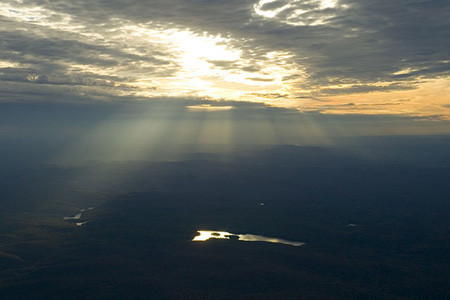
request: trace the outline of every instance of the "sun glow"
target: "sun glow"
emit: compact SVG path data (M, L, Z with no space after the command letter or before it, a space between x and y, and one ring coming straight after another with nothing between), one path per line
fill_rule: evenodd
M217 61L232 62L240 59L242 51L238 49L227 46L226 43L230 42L230 39L226 39L219 36L205 36L193 34L192 32L186 31L177 31L172 33L167 37L173 45L175 53L179 56L182 65L185 72L194 72L196 76L209 75L213 75L215 72L212 67L212 64L207 61Z
M158 26L136 25L127 24L119 28L120 36L129 38L129 44L146 44L150 47L163 48L165 52L170 53L172 64L170 77L165 74L149 77L144 73L133 81L123 83L129 86L142 88L134 92L139 96L200 96L215 99L231 98L244 100L259 101L263 98L255 99L253 93L257 92L286 94L290 89L290 82L282 79L293 75L304 76L304 68L292 62L292 54L285 51L268 51L265 56L259 59L252 58L252 50L238 48L239 41L226 37L195 33L189 30L169 29L158 28Z
M0 68L12 68L17 67L20 65L17 63L5 60L0 60Z
M188 109L194 111L225 111L233 109L233 106L213 106L209 104L203 104L201 105L187 106Z
M42 51L27 52L14 61L14 57L21 51L7 53L0 64L2 80L15 81L16 85L28 85L26 89L40 89L47 85L53 85L51 89L106 99L118 96L150 98L171 97L195 97L211 100L227 99L237 101L263 102L272 106L296 108L302 111L318 111L325 113L403 114L441 116L446 119L450 119L449 102L446 86L439 83L448 81L448 77L431 79L417 77L421 71L427 71L427 67L402 66L395 69L386 77L377 78L370 82L363 82L338 76L327 81L314 82L314 67L306 53L286 48L257 45L251 36L237 38L230 33L221 35L184 27L171 23L149 21L141 23L118 17L109 19L107 24L92 24L88 26L75 16L43 6L31 6L21 0L0 6L0 15L13 24L16 32L28 32L47 43L65 50L56 52L54 57ZM250 9L251 21L276 22L291 26L302 26L331 25L333 18L349 7L336 0L258 0ZM197 106L188 110L217 110L216 106L206 107ZM57 65L59 69L40 68L51 64ZM63 46L68 42L77 46L72 48ZM395 99L411 99L407 104ZM438 63L446 64L449 60L442 60Z
M38 28L47 28L49 38L70 34L72 40L80 40L86 45L98 46L110 49L120 49L120 56L126 59L114 57L107 53L96 53L95 59L82 61L61 60L57 63L66 68L69 77L83 78L95 76L102 77L100 85L92 81L90 87L79 87L85 89L96 89L96 95L99 91L115 96L162 97L204 97L208 99L230 99L261 102L274 100L270 95L283 95L284 102L277 101L279 106L289 106L288 100L292 87L292 81L284 79L293 76L306 77L305 67L297 64L292 53L285 51L275 51L267 49L265 55L263 49L253 49L250 40L212 34L155 22L136 23L120 18L112 18L110 27L101 26L85 27L69 15L42 7L31 7L18 3L2 6L0 13L6 17L20 22L26 30L34 30L39 36ZM59 85L65 81L50 74L28 73L28 82L39 83L35 78L50 78ZM12 67L20 67L14 61L0 63L3 68ZM95 64L99 60L118 63ZM29 57L34 61L38 57Z
M426 80L419 84L414 89L391 91L379 91L368 93L356 93L348 95L337 95L320 97L321 103L319 104L315 101L304 100L304 107L312 106L310 108L319 109L326 114L373 114L408 115L420 117L432 116L433 118L438 117L442 120L450 120L450 112L446 107L450 101L450 78L439 78ZM375 82L372 86L385 86L388 84L381 82L377 85ZM336 85L335 88L345 88Z

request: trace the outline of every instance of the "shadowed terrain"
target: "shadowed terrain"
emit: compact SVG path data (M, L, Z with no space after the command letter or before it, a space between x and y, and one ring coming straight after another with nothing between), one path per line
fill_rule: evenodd
M53 165L19 168L2 174L0 256L0 294L4 299L93 298L228 299L295 299L352 298L395 299L436 299L450 296L449 282L450 224L447 216L450 211L449 168L391 163L359 158L348 151L313 147L280 146L221 157L197 154L183 161L173 162L130 162L92 163L76 167L64 167ZM198 230L212 230L256 234L306 243L300 247L271 243L213 239L203 242L191 242ZM80 219L63 218L80 214Z

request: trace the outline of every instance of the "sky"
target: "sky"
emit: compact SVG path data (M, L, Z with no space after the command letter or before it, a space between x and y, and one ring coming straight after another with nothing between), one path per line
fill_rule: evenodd
M264 119L266 123L289 124L289 131L307 132L311 135L356 134L450 134L450 3L446 0L200 0L127 0L81 0L77 1L7 0L0 5L0 104L4 117L0 124L0 135L18 134L20 128L41 126L51 118L54 127L64 127L67 133L70 121L84 119L89 124L99 121L109 111L120 117L134 109L136 123L151 122L168 111L173 112L167 123L182 119L217 119L215 125L208 124L209 136L238 124L249 131L248 120ZM275 125L268 131L263 123L256 131L283 140L295 139L295 134L279 134ZM77 130L94 131L94 127L87 129L79 125ZM11 109L18 115L11 118Z

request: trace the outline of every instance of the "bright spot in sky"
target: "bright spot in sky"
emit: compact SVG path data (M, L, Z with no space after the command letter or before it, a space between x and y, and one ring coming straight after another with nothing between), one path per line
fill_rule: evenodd
M367 80L345 79L346 74L331 76L316 84L314 74L316 53L310 53L307 46L292 47L257 45L258 37L232 34L229 30L220 34L150 19L140 23L124 17L113 16L104 24L85 24L73 14L57 9L52 9L50 5L31 5L29 1L12 1L0 5L0 16L6 20L5 25L13 27L19 43L27 33L44 42L56 43L51 47L60 47L69 41L79 43L81 49L89 50L79 56L70 54L81 50L66 48L52 56L37 49L19 50L6 53L0 63L1 83L10 86L9 80L16 81L13 85L27 85L26 89L46 89L62 91L84 96L106 98L110 96L148 98L175 97L201 98L208 100L225 100L259 102L278 107L296 108L303 112L319 112L325 114L387 114L437 117L449 120L449 76L417 78L421 71L433 70L425 66L400 65L390 71L389 76ZM275 22L290 26L300 26L309 27L322 25L339 30L332 22L345 13L350 6L338 0L255 0L254 5L249 7L251 15L249 21L257 20L270 26ZM230 106L191 106L187 109L196 111L231 110ZM356 27L346 31L346 36L355 37L360 28ZM450 60L442 58L438 64L448 64ZM59 67L54 70L43 67L52 64ZM9 78L6 74L17 74ZM16 42L11 39L11 46Z
M298 64L293 53L289 51L266 49L254 49L250 38L236 38L232 36L199 32L156 22L137 23L121 18L111 18L111 27L86 27L75 20L71 15L43 7L30 7L18 2L0 7L0 15L4 15L27 26L50 30L56 39L61 35L69 35L74 39L82 40L84 44L119 49L125 55L132 55L136 60L108 66L92 63L96 60L86 60L86 63L61 61L67 69L68 76L76 78L84 78L87 73L90 77L94 74L104 78L105 91L119 96L156 97L203 97L209 99L231 99L266 103L277 106L292 107L296 105L295 98L296 89L293 84L301 82L303 78L307 78L306 67ZM39 82L40 74L29 73L27 81L32 83ZM96 57L112 62L115 58L107 53ZM295 1L275 10L274 17L283 9L290 9ZM12 62L1 61L0 67L19 67ZM270 4L277 1L262 0L258 5ZM218 108L197 107L189 109L218 110ZM113 79L120 78L120 82ZM262 7L261 13L266 10Z
M393 73L393 75L405 75L409 74L413 72L419 71L419 69L405 68Z
M256 4L254 6L254 11L257 15L265 18L274 19L282 23L294 26L314 26L326 24L328 18L332 16L329 12L325 13L324 10L336 8L338 4L338 0L292 0L287 2L279 0L261 0ZM279 15L283 15L283 17L279 17ZM310 13L314 13L311 16Z
M337 6L337 2L339 1L335 0L322 0L320 4L320 8L322 9L331 8L335 8Z
M0 68L11 68L19 66L19 64L17 63L5 60L0 60Z
M201 104L203 105L199 105L187 106L188 109L194 111L225 111L230 110L234 108L233 106L213 106L209 104Z
M263 6L267 4L274 3L278 2L278 0L260 0L260 2L256 4L255 3L254 9L257 14L264 17L269 18L273 18L278 14L283 11L291 7L292 7L291 3L286 4L280 7L273 9L264 9Z
M213 99L221 99L225 98L260 101L265 94L288 94L291 88L289 80L283 79L293 75L304 76L304 68L290 61L293 55L286 51L269 51L260 59L254 59L243 54L252 49L241 49L237 40L226 37L196 33L189 30L169 29L132 24L119 28L125 39L132 37L129 44L156 46L163 48L170 54L176 67L172 76L153 76L149 77L144 74L133 82L126 83L130 87L143 88L137 92L137 96L201 96Z
M210 75L214 73L209 62L207 61L235 61L240 59L241 51L227 46L226 43L230 42L230 39L226 39L219 36L205 36L193 34L192 32L186 31L175 31L167 36L175 48L175 52L180 56L183 68L188 72L195 72L196 75Z

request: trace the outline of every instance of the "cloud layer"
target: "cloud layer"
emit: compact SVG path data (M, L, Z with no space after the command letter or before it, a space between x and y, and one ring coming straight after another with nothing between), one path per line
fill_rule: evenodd
M191 97L265 102L272 105L297 108L303 111L321 111L325 113L388 113L450 117L448 110L449 97L445 87L450 81L450 6L446 0L427 1L405 0L396 1L372 0L249 0L229 1L207 0L126 1L20 1L6 1L0 9L0 20L2 31L0 35L0 85L2 101L50 98L56 101L67 99L107 99L113 97L142 97L152 99L160 97ZM392 108L395 101L403 103L400 109ZM424 91L426 87L438 89L433 92Z

